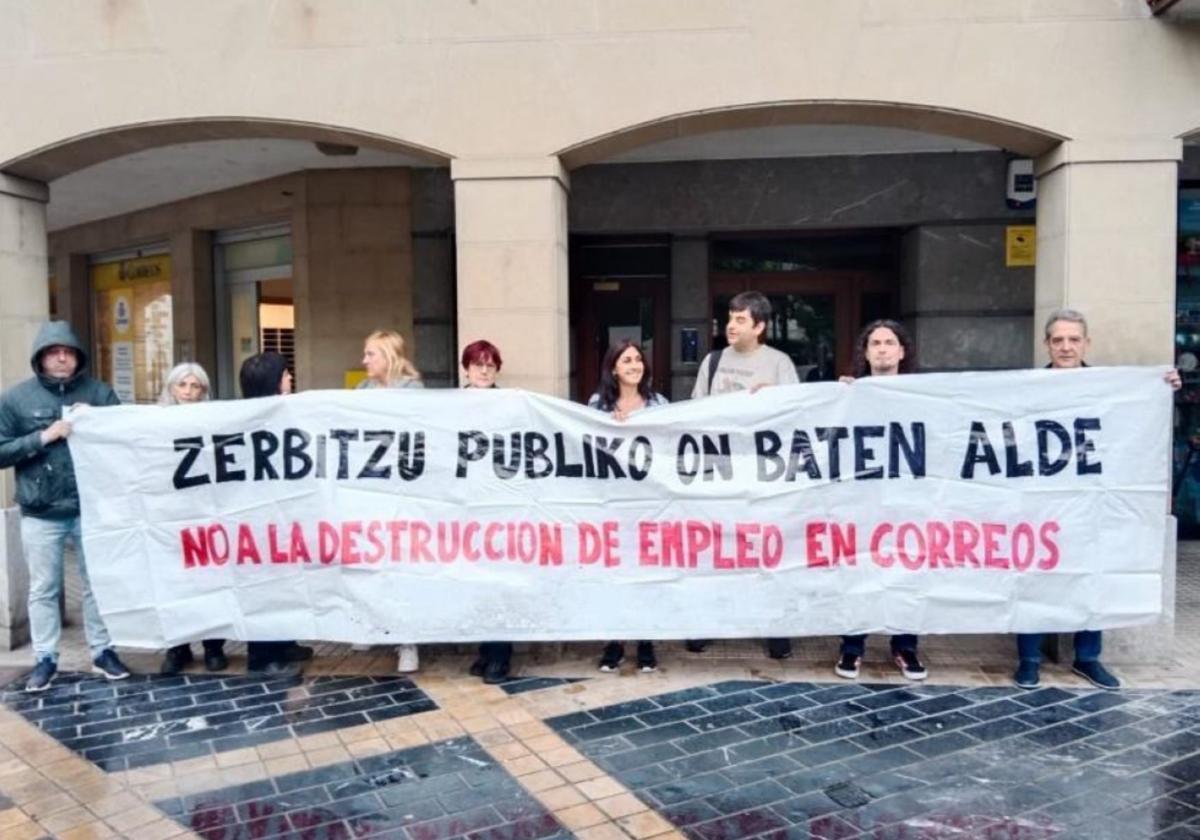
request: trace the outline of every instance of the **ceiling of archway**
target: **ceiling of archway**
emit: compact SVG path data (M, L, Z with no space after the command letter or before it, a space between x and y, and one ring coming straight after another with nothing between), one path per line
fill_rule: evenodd
M758 127L685 136L647 145L608 159L604 163L646 162L709 159L771 158L812 156L885 154L991 150L997 147L958 138L898 128L821 124L802 124Z
M78 170L51 181L47 222L51 231L265 179L305 169L381 167L429 167L431 161L397 152L360 147L354 156L330 156L320 152L314 143L303 140L265 138L261 139L228 139L176 144L143 150Z

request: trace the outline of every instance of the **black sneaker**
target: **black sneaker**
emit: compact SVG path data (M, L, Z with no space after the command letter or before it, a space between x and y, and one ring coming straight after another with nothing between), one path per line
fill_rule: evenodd
M130 676L131 672L120 660L115 652L110 648L105 648L93 661L93 672L103 675L107 680L114 681L126 679Z
M642 673L648 673L656 671L658 666L657 660L653 643L648 641L643 641L638 643L637 652L637 666Z
M229 660L222 650L205 651L204 662L206 670L210 672L223 671L229 668Z
M599 671L609 673L617 671L624 657L624 653L623 644L616 642L610 642L605 646L599 665Z
M786 638L773 638L767 640L767 651L770 658L778 660L787 659L792 656L792 648L790 640Z
M1017 687L1028 690L1037 688L1040 684L1039 663L1035 660L1023 659L1019 661L1017 670L1014 674L1013 681Z
M482 672L482 681L486 684L493 685L503 683L509 678L510 666L509 662L502 660L493 660L487 662L484 666Z
M687 651L695 653L701 653L707 648L711 641L706 639L702 640L696 639L690 639L685 641L685 647Z
M847 679L857 679L860 673L861 657L848 653L843 653L835 665L834 672L840 677Z
M189 664L194 660L190 645L180 645L168 649L165 655L159 672L164 675L177 675Z
M1073 665L1074 673L1081 676L1099 688L1107 690L1116 690L1120 688L1121 684L1119 680L1097 661L1083 662L1076 661Z
M477 658L470 666L468 670L469 675L475 677L481 677L484 675L487 664L483 658Z
M902 650L894 653L894 661L900 671L908 680L925 680L929 674L914 650Z
M49 687L57 671L57 665L53 659L46 657L37 661L25 684L25 691L31 693L42 692Z

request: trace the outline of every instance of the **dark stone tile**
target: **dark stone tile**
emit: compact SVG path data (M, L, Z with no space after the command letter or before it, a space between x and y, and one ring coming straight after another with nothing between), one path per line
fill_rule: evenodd
M1200 751L1200 734L1185 731L1148 743L1147 747L1153 751L1170 758L1180 758Z
M867 726L853 719L843 719L802 728L798 734L804 739L812 743L818 743L831 740L846 738L867 731Z
M962 729L963 734L982 741L991 741L1005 738L1031 731L1031 725L1012 717L1006 717L987 721Z
M629 732L625 736L629 742L639 747L690 736L698 734L698 730L688 723L678 722L639 731Z
M1012 695L1011 699L1020 704L1033 708L1059 703L1074 699L1077 695L1057 688L1049 687Z
M814 767L843 760L865 752L863 748L846 739L840 739L821 744L795 750L788 754L793 760L805 767Z
M951 711L927 717L912 721L909 726L914 729L928 735L938 734L968 726L977 722L975 718L971 717L964 713Z
M1017 719L1034 727L1039 728L1061 723L1081 716L1083 713L1064 704L1040 707L1016 716Z
M718 773L714 772L675 780L648 789L648 793L655 801L664 806L676 804L690 800L704 798L723 792L728 789L728 781Z
M785 776L781 776L776 780L794 793L803 794L824 789L830 786L843 783L851 778L851 772L841 764L831 764L816 768L805 769Z
M711 732L685 738L675 742L678 747L688 753L693 753L728 746L748 739L745 734L731 728L718 730Z
M1091 734L1089 730L1070 722L1055 725L1044 729L1036 730L1021 737L1027 741L1038 746L1055 746L1086 737Z
M649 727L657 727L665 724L705 717L709 713L695 704L685 703L637 715L636 717Z
M582 711L545 719L545 723L561 733L562 732L597 722L597 719L590 712Z
M899 725L867 730L868 731L851 739L854 743L868 750L876 750L900 744L926 736L926 734L906 725Z
M919 701L921 697L906 689L897 689L889 686L889 690L854 697L852 703L865 709L881 709L887 707Z
M661 707L667 707L679 704L692 703L718 696L718 692L714 689L706 686L700 686L662 694L654 695L652 699Z
M1140 720L1137 716L1118 708L1115 708L1076 719L1078 724L1095 732L1107 732L1136 723Z
M660 743L639 749L618 753L605 757L600 760L603 765L612 771L618 772L652 764L656 764L686 755L682 750L672 743Z
M713 684L710 688L718 694L727 694L737 692L749 691L771 685L765 681L745 680L731 680Z
M591 710L592 714L600 721L612 720L655 710L660 708L656 703L648 699L639 699Z
M925 715L934 715L973 705L970 700L957 694L946 694L909 704L912 708Z
M689 834L702 840L740 840L758 834L787 827L789 822L775 811L766 809L757 809L737 814L717 820L697 824L690 829Z
M770 779L775 779L794 772L799 768L798 764L785 754L775 754L753 761L733 764L720 772L729 782L733 786L751 784Z
M868 776L855 778L856 783L871 799L876 799L922 787L925 783L900 771L884 771Z
M634 731L646 729L645 724L633 717L626 716L576 728L571 731L572 736L582 741L597 740Z
M988 721L1028 711L1028 707L1008 699L999 699L994 701L964 708L962 712L982 721Z
M787 799L793 795L789 790L773 780L765 780L755 783L736 787L711 796L704 800L721 814L726 815L757 808Z
M778 699L804 693L813 690L813 684L809 683L780 683L759 689L755 693L764 699L771 700Z
M534 677L509 680L500 684L500 688L510 695L515 695L583 681L579 678Z
M756 714L748 708L733 708L721 712L713 713L691 719L690 723L697 731L704 732L761 720L760 716Z
M677 827L683 828L698 823L720 818L723 814L703 800L692 800L662 808L659 812L661 816Z
M842 762L853 774L865 776L896 769L919 761L921 756L904 747L897 746L859 756L844 759Z
M920 740L911 742L904 747L928 758L964 749L977 743L975 740L960 732L951 732Z

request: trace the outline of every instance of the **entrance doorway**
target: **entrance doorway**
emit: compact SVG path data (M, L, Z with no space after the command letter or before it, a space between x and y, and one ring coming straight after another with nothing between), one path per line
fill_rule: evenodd
M762 292L772 303L772 316L767 325L766 340L773 347L789 355L795 365L800 382L829 381L851 373L854 353L854 341L861 326L878 318L897 317L888 279L863 273L831 272L814 275L808 274L784 275L777 274L713 275L710 282L712 301L712 349L726 347L725 327L731 299L740 292L754 290Z
M600 365L609 346L628 338L639 343L651 367L653 390L669 395L670 364L670 276L670 244L668 240L656 238L632 240L601 239L572 242L572 270L571 303L576 339L574 400L584 401L597 390L600 376Z
M863 325L878 318L898 318L897 245L891 233L822 235L797 239L790 238L742 239L714 241L711 248L710 296L713 350L727 345L725 330L731 298L742 291L761 291L772 303L772 316L767 325L766 342L791 357L801 382L830 381L852 372L855 338Z
M233 398L239 395L237 377L243 360L257 353L270 351L279 352L287 358L289 369L295 377L294 294L292 276L292 244L288 226L273 226L268 228L224 232L217 235L214 256L214 273L216 280L218 372L217 392L221 398Z

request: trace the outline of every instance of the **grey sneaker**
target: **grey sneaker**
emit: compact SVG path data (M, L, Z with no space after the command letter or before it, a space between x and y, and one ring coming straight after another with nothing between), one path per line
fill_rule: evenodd
M114 681L126 679L132 674L120 660L115 652L110 648L105 648L93 661L93 672L103 675L107 680Z
M53 659L46 657L37 661L25 684L25 691L31 693L42 692L49 687L57 671L57 665Z

